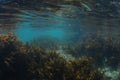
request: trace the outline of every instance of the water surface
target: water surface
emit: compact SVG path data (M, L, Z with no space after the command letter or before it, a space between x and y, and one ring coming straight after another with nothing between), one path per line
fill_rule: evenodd
M26 42L30 42L38 39L39 43L41 40L41 42L46 39L49 39L64 43L68 43L70 44L74 42L76 42L82 39L83 37L93 35L99 35L103 37L113 37L119 40L119 34L120 36L119 27L120 23L118 22L120 21L119 18L100 17L95 15L90 15L89 12L85 11L87 12L84 11L79 7L74 6L70 5L61 5L61 7L59 9L55 10L52 8L47 7L42 9L43 10L36 10L30 9L32 10L16 8L5 6L0 8L0 33L7 33L12 32L16 34L20 40L26 43Z

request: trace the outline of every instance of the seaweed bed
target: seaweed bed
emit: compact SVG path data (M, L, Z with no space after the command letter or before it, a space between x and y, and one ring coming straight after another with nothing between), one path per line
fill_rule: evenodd
M74 47L76 48L70 48L70 52L73 56L78 55L79 55L79 57L66 61L64 57L65 56L59 56L54 49L48 52L46 52L40 48L38 47L33 47L27 44L24 44L18 40L18 38L12 33L8 33L10 34L0 34L0 80L111 80L110 77L105 76L104 73L101 68L103 67L101 62L106 62L106 65L109 66L113 67L112 65L117 65L113 68L117 68L120 62L119 63L120 56L120 52L119 47L120 49L120 44L114 44L111 39L103 40L98 39L100 38L93 38L85 40L79 44L79 46ZM80 57L80 55L78 54L82 52L89 55ZM117 79L112 79L115 80L120 80L119 76Z
M63 45L62 48L60 43L60 46L56 40L56 42L49 39L45 41L44 39L43 42L39 40L34 40L30 43L26 44L20 41L15 34L11 33L8 34L0 34L0 80L120 80L120 41L115 39L108 36L106 37L108 38L103 38L100 36L96 35L85 37L84 39L77 42L74 42L68 45ZM4 12L5 12L14 18L18 17L20 16L13 15L13 13L18 14L24 13L24 10L48 11L49 12L59 13L59 11L63 9L63 14L69 8L65 8L65 11L64 9L64 5L71 5L79 8L82 12L80 15L83 13L87 16L94 16L98 18L106 18L105 22L103 21L105 25L110 27L113 26L119 28L116 26L112 25L108 25L109 23L116 24L113 20L111 21L107 20L108 19L118 19L119 22L120 8L119 0L55 0L33 0L35 1L29 0L0 0L0 8L2 15L1 13L2 18L5 20L0 19L3 25L3 29L5 29L5 25L3 24L6 24L9 19L4 19L9 17L8 16L6 17L6 13L3 16ZM73 18L74 15L68 15L64 17ZM111 30L112 30L117 33L113 28L107 28L110 29L110 33L112 33ZM8 27L15 26L10 24L11 26ZM16 20L14 20L15 23L16 25ZM6 29L7 27L9 25L6 25ZM119 36L116 38L119 39ZM103 19L99 19L97 20L101 20ZM48 42L44 44L44 42ZM9 23L12 22L11 20ZM101 21L100 24L102 23ZM38 46L35 45L37 44Z

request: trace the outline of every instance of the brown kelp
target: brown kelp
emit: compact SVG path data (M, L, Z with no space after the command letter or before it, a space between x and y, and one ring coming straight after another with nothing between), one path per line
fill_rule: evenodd
M54 50L52 50L48 53L46 53L38 47L32 47L19 42L19 41L15 35L13 34L8 34L4 35L0 35L0 37L1 43L0 41L1 47L0 52L0 56L2 56L6 51L4 53L4 50L8 50L6 56L4 56L0 62L0 79L3 80L104 80L103 77L103 76L100 71L101 70L93 67L95 66L93 62L94 62L92 58L90 57L86 57L78 58L68 61L65 60L64 57L59 56Z
M4 60L4 56L5 57L10 53L15 50L16 50L17 47L19 43L17 40L17 37L12 33L10 33L6 35L2 34L0 34L0 51L1 55L0 59L1 61L3 57Z
M96 65L101 66L106 66L104 65L108 66L112 66L110 67L115 68L120 64L120 44L119 40L115 40L115 39L110 37L106 38L104 38L100 36L97 35L95 36L96 35L87 37L84 39L80 41L78 41L77 45L76 45L73 47L71 48L70 46L69 49L71 54L76 57L85 56L90 56L96 61Z

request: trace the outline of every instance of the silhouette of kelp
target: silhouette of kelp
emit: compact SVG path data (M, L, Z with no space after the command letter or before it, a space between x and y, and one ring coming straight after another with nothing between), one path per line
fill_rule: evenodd
M10 33L6 35L2 34L0 34L0 51L1 57L0 55L0 59L1 61L3 57L4 60L4 56L5 57L13 51L16 50L17 46L19 43L17 40L17 37L12 33Z
M95 64L94 66L93 59L89 57L87 57L78 58L68 61L67 61L63 58L65 57L61 57L53 50L48 53L46 53L42 50L40 48L34 47L29 46L21 43L14 34L10 33L11 34L1 35L0 36L0 57L2 57L0 61L0 79L3 80L104 80L103 77L103 76L100 71L96 68L94 68ZM5 53L5 57L4 55Z
M87 37L84 39L78 42L76 46L75 44L75 47L69 49L71 54L76 57L85 56L89 56L93 58L96 62L96 65L101 66L109 66L113 68L117 68L117 67L120 63L120 44L119 40L113 40L115 39L108 37L110 38L103 38L100 36L96 36L98 35L94 36Z

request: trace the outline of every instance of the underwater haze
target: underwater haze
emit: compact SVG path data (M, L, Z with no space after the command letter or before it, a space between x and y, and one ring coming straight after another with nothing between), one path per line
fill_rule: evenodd
M97 64L96 68L97 67L100 67L103 74L105 78L99 79L102 80L120 80L120 27L120 1L118 0L0 0L0 34L5 34L14 33L21 42L35 47L35 46L40 47L47 52L54 49L60 56L64 56L67 61L72 60L70 59L78 58L82 56L89 56L95 59ZM68 79L71 80L83 80L81 77L81 79ZM65 79L60 79L63 80L68 80L67 78ZM90 79L91 80L99 80L97 79ZM34 80L40 80L38 79L31 79ZM52 79L55 80L60 80L58 79ZM1 75L1 70L0 72L0 77ZM46 80L48 79L44 79L42 80ZM87 79L83 79L85 80L89 80Z
M119 33L119 14L114 14L115 11L108 13L106 9L106 12L102 12L100 13L96 11L96 13L93 8L88 6L87 7L91 8L91 10L93 9L93 11L87 11L86 10L86 6L79 6L73 5L64 4L56 5L50 4L40 3L42 4L36 7L40 8L36 10L33 5L28 5L32 7L33 8L27 9L30 7L23 5L26 7L21 6L17 8L16 6L17 6L20 4L22 4L22 2L17 4L17 1L15 6L14 2L16 1L13 1L13 4L11 3L4 5L1 6L0 13L0 29L1 27L0 33L7 33L12 32L16 34L23 42L28 42L34 39L41 38L48 38L48 37L54 40L59 40L62 42L66 42L70 41L71 42L75 42L81 38L88 35L92 35L97 34L102 36L103 37L114 37L118 39ZM88 4L91 5L93 4ZM109 16L112 15L114 16ZM12 4L12 8L11 6Z

